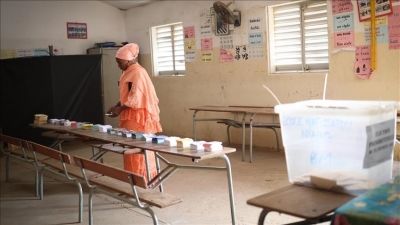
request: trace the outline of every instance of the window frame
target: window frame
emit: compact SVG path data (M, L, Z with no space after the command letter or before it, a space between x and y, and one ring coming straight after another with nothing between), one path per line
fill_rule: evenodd
M159 77L180 76L185 76L186 72L186 65L185 58L183 58L183 62L185 69L183 70L177 70L176 67L176 57L175 53L176 53L175 49L174 40L174 26L178 25L182 25L182 40L183 42L183 23L181 22L175 22L177 23L173 23L156 26L150 27L150 33L151 41L150 39L151 45L151 53L152 65L153 73L155 77ZM157 29L165 27L163 28L169 27L171 30L171 44L172 50L173 66L174 70L166 71L161 71L160 72L158 59L159 59L158 49L157 34L158 36ZM185 57L184 46L184 42L182 51L183 57Z
M267 23L268 56L269 66L269 72L273 74L292 73L316 73L325 72L329 71L329 31L328 8L328 2L324 0L314 1L316 0L301 0L303 1L298 1L274 5L268 6L266 7ZM275 42L275 32L274 10L279 7L280 8L293 5L294 6L298 5L300 10L300 16L299 20L300 24L300 31L301 53L300 51L301 59L301 64L290 64L287 66L283 66L282 65L283 69L277 69L276 61ZM316 68L308 68L305 62L306 58L306 54L312 52L306 50L306 36L305 32L306 28L304 18L307 7L304 7L304 5L314 5L319 2L322 3L326 3L326 44L326 54L325 54L327 62L319 64L311 64ZM319 65L321 65L319 69Z

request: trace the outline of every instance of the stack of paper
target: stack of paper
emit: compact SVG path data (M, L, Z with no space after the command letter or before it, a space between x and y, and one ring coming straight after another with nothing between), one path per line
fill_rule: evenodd
M159 143L164 143L165 138L167 138L167 136L163 135L159 135L157 136L152 138L152 143L156 143L161 144Z
M223 149L222 142L214 141L210 142L208 142L203 144L204 148L204 150L209 152L218 151Z
M131 138L132 136L132 132L128 131L124 131L122 134L123 137Z
M175 140L177 141L177 147L180 148L190 148L190 145L193 141L193 139L189 138L181 138L183 139L179 139Z
M194 141L196 142L192 142L190 145L190 149L195 150L204 150L204 148L203 144L207 143L204 141Z
M168 137L164 139L164 145L171 146L177 146L177 141L175 140L180 139L180 137L172 136L170 137Z
M112 126L110 125L99 125L98 128L99 128L99 132L106 133L108 129L112 128ZM71 125L72 127L72 123L71 121Z
M142 138L141 139L142 141L151 142L152 142L152 139L157 136L153 134L143 134Z
M136 132L132 134L132 139L141 139L143 137L143 133L141 132Z

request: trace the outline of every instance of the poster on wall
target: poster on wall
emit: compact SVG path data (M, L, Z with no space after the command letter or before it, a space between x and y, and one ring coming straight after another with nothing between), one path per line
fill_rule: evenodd
M388 18L388 29L389 49L392 50L400 49L400 5L398 5L394 7L394 11L393 14L389 15Z
M87 33L87 24L85 23L79 23L67 22L67 38L70 39L87 39L88 34Z
M355 69L355 75L358 77L362 79L369 79L372 73L371 70L371 46L369 45L366 45L362 46L356 46L356 51L355 58L356 56Z
M335 15L337 14L349 12L353 12L353 5L351 1L352 0L332 0L332 14Z
M378 17L391 14L393 11L392 0L357 0L359 19L360 23L362 21L370 20L371 16L371 10L370 1L375 1L375 17Z

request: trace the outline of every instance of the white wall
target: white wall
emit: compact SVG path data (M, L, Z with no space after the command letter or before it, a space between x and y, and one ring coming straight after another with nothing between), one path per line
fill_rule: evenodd
M4 1L0 1L1 11L1 49L28 48L48 48L48 45L52 45L56 48L62 49L64 54L86 54L86 49L92 47L95 43L111 41L119 44L126 40L126 35L124 17L124 12L118 9L98 1ZM88 39L67 39L66 22L74 22L87 23Z

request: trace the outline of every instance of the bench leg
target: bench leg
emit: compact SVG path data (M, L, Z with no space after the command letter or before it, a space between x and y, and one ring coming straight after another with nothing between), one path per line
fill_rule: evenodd
M227 125L227 130L228 144L229 146L231 144L230 135L230 129L231 125Z
M280 151L279 140L278 135L274 127L272 127L272 130L275 132L276 140L277 147L277 151Z
M6 157L6 180L8 183L9 179L9 160L10 156L8 154Z
M39 174L39 190L40 194L39 192L40 196L39 199L42 200L43 198L43 181L44 183L43 179L44 167L42 167Z
M35 163L32 163L35 169L35 196L38 197L39 195L39 178L38 169Z
M93 205L93 194L95 190L95 188L92 188L90 191L89 196L88 200L89 198L89 225L92 225L93 223L93 217L92 213Z
M83 219L83 194L81 185L79 181L77 180L75 180L76 185L77 183L79 194L79 217L78 219L79 223L82 223Z

